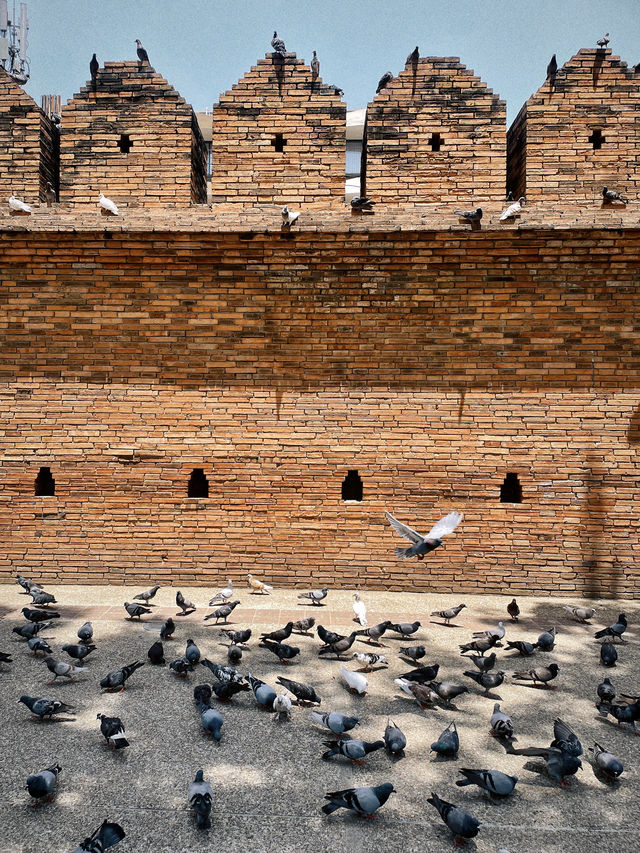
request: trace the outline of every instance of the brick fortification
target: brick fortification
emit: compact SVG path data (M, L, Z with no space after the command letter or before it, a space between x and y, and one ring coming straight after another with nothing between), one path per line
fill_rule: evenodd
M607 186L637 200L640 188L640 172L638 164L638 129L640 125L640 77L608 49L584 49L558 69L555 79L548 79L525 104L509 130L507 183L516 197L524 194L528 201L562 201L568 204L601 201L602 186Z
M135 62L108 62L98 71L95 88L90 80L62 109L60 202L95 205L100 190L121 207L163 207L206 202L206 169L204 144L192 109L167 81L146 64Z
M490 89L455 57L424 57L410 64L381 91L368 106L366 122L366 176L362 191L377 201L395 204L439 202L470 204L504 197L505 180L506 106Z
M268 54L229 91L223 94L213 108L212 179L212 202L245 206L273 204L303 205L307 208L344 207L346 106L333 87L323 83L321 78L314 79L309 67L292 52L283 56Z

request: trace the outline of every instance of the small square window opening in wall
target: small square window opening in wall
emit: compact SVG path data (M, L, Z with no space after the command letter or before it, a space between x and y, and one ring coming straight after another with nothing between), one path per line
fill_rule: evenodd
M517 473L507 473L504 481L501 487L500 494L500 502L505 503L522 503L522 487L519 481Z
M55 481L51 474L50 467L41 467L37 476L35 479L35 487L34 491L36 496L50 496L55 494Z
M284 152L284 147L287 143L287 141L281 133L275 133L275 139L271 140L271 144L274 148L275 152Z
M194 469L191 474L188 485L188 498L209 498L209 484L203 469Z
M128 154L133 145L133 143L130 138L129 134L122 134L117 144L122 154L123 153Z
M342 501L356 501L361 502L363 499L363 486L362 481L356 470L349 470L342 484Z

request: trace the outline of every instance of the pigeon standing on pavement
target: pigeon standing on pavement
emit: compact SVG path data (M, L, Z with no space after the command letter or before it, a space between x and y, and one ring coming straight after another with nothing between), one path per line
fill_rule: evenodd
M486 672L494 668L497 658L495 652L492 652L491 654L485 657L484 655L470 655L469 658L480 671Z
M296 633L311 636L310 631L314 626L316 621L314 617L307 617L307 618L294 622L292 630Z
M190 785L188 791L188 802L191 810L196 819L198 829L209 829L211 826L210 816L213 798L213 792L209 783L203 780L203 769L197 771L194 781Z
M284 719L289 720L291 716L291 709L292 703L289 697L285 694L277 694L272 707L277 721L280 722Z
M181 612L176 615L180 616L184 616L195 611L197 609L195 605L189 600L183 596L179 589L176 594L176 604L181 608Z
M294 658L300 653L300 649L284 643L276 643L265 639L260 642L260 647L265 648L278 657L280 663L284 664Z
M73 851L73 853L104 853L104 851L118 844L126 835L124 831L120 825L116 823L111 823L104 819L102 824Z
M327 760L335 756L343 756L355 763L362 764L362 759L367 755L384 747L385 745L384 740L379 740L371 743L361 740L351 739L350 740L326 741L322 743L330 749L323 753L322 758Z
M97 719L101 720L100 729L102 734L107 744L114 750L118 750L129 746L129 743L125 736L125 727L122 721L119 717L112 717L102 714L97 714Z
M57 714L69 712L74 709L70 706L60 701L42 697L31 697L23 694L17 702L24 704L30 711L33 715L37 717L42 721L46 718L50 720Z
M52 650L47 641L42 638L36 636L28 640L28 646L35 657L38 652L44 652L46 656L52 654ZM63 651L66 649L63 646Z
M38 607L47 606L50 604L57 604L55 596L42 590L37 589L33 589L29 592L32 597L32 604Z
M426 649L424 645L418 645L416 646L403 647L399 649L399 654L415 662L426 656Z
M162 625L160 629L160 636L162 640L170 640L175 630L175 624L172 618L170 616Z
M266 633L262 633L260 636L260 641L266 640L280 643L289 638L293 631L294 622L290 621L282 628Z
M556 628L552 627L541 633L538 638L536 644L538 649L542 651L552 651L555 645L556 633Z
M563 609L572 615L578 622L585 623L593 617L596 612L594 608L586 608L568 605L563 605Z
M252 629L241 630L223 629L219 632L221 636L226 636L233 645L240 646L246 645L252 634Z
M70 657L76 660L82 661L97 648L95 645L75 644L67 644L62 646L62 651L66 652Z
M616 692L609 678L607 677L597 686L597 695L602 701L611 702L615 699Z
M139 600L144 601L147 605L153 597L154 598L158 590L161 588L160 585L156 585L146 591L134 596L134 601Z
M480 825L479 821L463 809L439 798L436 794L432 792L431 797L427 799L427 802L435 807L439 813L442 820L454 834L454 843L459 847L469 839L474 838L478 833Z
M134 603L125 602L124 607L129 615L128 617L130 621L136 618L140 620L142 616L148 614L152 612L150 608L139 605Z
M327 644L320 648L318 654L323 655L329 652L333 653L338 659L343 659L343 655L350 649L354 642L358 632L352 632L349 636Z
M397 756L402 755L407 743L406 736L394 722L388 719L387 725L385 729L384 738L386 748L392 755Z
M475 681L478 685L482 687L484 691L484 696L488 697L490 690L500 686L504 682L505 671L492 671L487 672L477 671L463 671L465 676Z
M398 623L389 625L388 629L405 637L415 634L421 626L420 621L416 621L412 623Z
M138 661L110 672L100 681L100 688L111 691L119 688L121 693L125 688L125 683L136 670L144 665L144 661Z
M353 593L354 602L353 603L354 621L358 621L361 626L366 628L368 623L367 622L366 614L367 612L365 602L362 600L358 591Z
M360 671L371 672L376 665L384 666L388 666L386 655L380 655L373 653L357 653L353 653L353 658L358 660L363 666Z
M312 711L310 715L310 719L333 732L335 734L339 736L351 730L357 725L359 721L357 717L350 716L337 712L324 713L316 711Z
M238 599L236 601L227 603L216 609L211 613L204 617L204 622L215 617L215 624L218 624L218 619L223 619L224 623L228 622L228 618L236 607L241 603Z
M325 815L329 815L341 808L345 808L365 817L372 815L385 804L389 797L395 790L390 782L373 787L364 787L326 793L325 798L328 802L322 807L322 811Z
M38 806L41 800L45 802L50 802L57 784L57 777L62 769L60 765L56 764L48 768L27 777L25 788L35 801L34 806Z
M555 685L551 685L549 682L557 677L559 670L558 664L552 663L547 667L540 667L526 671L517 671L512 674L512 679L520 681L531 681L535 685L541 684L551 689L556 689Z
M37 635L42 630L48 629L53 624L50 622L27 622L26 624L19 626L12 627L12 632L18 634L23 639L28 641Z
M444 620L445 624L450 625L451 620L455 619L462 609L466 607L466 604L461 604L455 607L440 611L433 611L430 615Z
M47 683L50 685L54 683L58 677L65 677L71 682L75 681L74 676L82 672L87 671L88 667L78 667L63 661L56 661L52 656L46 656L43 660L49 670L53 675L53 680Z
M595 633L595 638L599 639L610 635L614 641L618 639L623 643L622 635L626 630L628 625L627 618L625 613L620 613L616 622L609 626Z
M261 706L271 710L277 694L275 690L269 685L257 678L253 677L251 673L249 673L248 680L257 702Z
M495 703L493 712L490 721L491 728L490 733L492 736L503 739L514 740L514 726L511 717L501 710L499 703Z
M60 614L56 612L36 609L27 607L23 607L21 611L26 620L35 623L43 623L51 619L60 618Z
M393 517L389 512L385 512L385 516L395 531L401 536L413 543L410 548L394 548L396 556L405 559L415 556L420 560L424 559L425 555L434 550L442 544L442 537L452 534L464 517L459 512L452 512L438 521L431 529L425 537Z
M604 641L600 647L600 658L603 665L609 667L615 667L618 656L617 651L613 643L609 641Z
M269 594L273 591L273 587L266 584L258 579L254 577L249 573L247 576L247 581L249 586L253 591L255 593L259 592L262 594Z
M517 651L522 656L530 656L535 653L536 645L527 641L507 641L505 651Z
M594 747L589 749L589 753L595 768L610 782L616 781L623 771L623 764L621 760L608 751L597 742L595 742Z
M339 670L350 691L362 696L366 693L369 683L365 676L358 672L346 669L343 665Z
M160 665L164 666L165 664L164 652L162 642L156 641L149 649L147 653L148 657L152 665Z
M200 713L202 726L206 735L211 735L219 744L222 736L221 730L223 723L223 718L219 712L205 703L200 701L197 706Z
M498 643L498 637L494 636L490 637L484 636L465 644L460 645L461 655L463 655L469 652L476 652L482 656Z
M91 622L87 621L79 628L77 632L77 636L82 643L86 644L90 642L93 637L93 628Z
M481 638L486 637L489 639L494 639L498 642L503 639L506 633L503 622L499 621L496 627L482 631L475 632L471 635L475 638Z
M232 598L233 594L233 585L232 580L233 579L229 578L227 587L224 588L217 593L209 602L209 606L211 607L218 602L224 604L228 602Z
M284 687L292 693L296 698L298 704L321 704L321 699L311 685L290 680L290 679L279 676L276 680L278 684Z
M431 744L430 750L440 756L447 758L456 758L459 748L459 738L455 722L452 721L439 736L437 740Z
M197 664L200 660L201 654L199 649L195 642L191 639L187 639L186 649L184 657L189 663L193 665Z
M366 636L371 645L372 644L379 646L385 646L380 641L380 639L393 623L388 620L383 622L365 629L357 632L357 636Z
M518 780L518 777L508 775L500 771L494 770L478 769L480 770L463 768L458 771L463 774L465 778L461 780L456 780L456 785L460 787L472 785L477 785L492 796L503 797L509 796L513 791Z
M511 602L507 606L507 610L508 614L513 622L517 622L520 614L520 609L515 598L513 598Z

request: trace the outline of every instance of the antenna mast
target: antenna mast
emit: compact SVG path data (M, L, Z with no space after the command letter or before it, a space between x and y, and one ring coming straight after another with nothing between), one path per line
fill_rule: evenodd
M17 83L24 85L30 77L30 69L27 57L27 43L28 23L26 3L21 2L19 17L16 22L16 4L13 0L13 10L11 20L8 14L8 0L0 0L0 65Z

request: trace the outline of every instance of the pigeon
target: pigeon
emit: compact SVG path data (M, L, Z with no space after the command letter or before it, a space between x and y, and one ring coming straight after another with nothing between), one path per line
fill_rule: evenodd
M621 202L627 205L628 199L617 192L609 189L605 186L602 191L603 200L607 203Z
M53 684L59 676L68 678L70 682L74 682L74 676L84 671L88 671L86 667L78 667L63 661L56 661L52 656L46 656L43 660L49 670L53 675L52 681L48 682L49 685Z
M427 666L421 666L399 676L403 680L417 683L426 684L436 679L439 671L439 663Z
M260 647L266 648L272 653L277 656L281 664L285 664L300 653L300 649L283 643L275 643L265 639L260 642Z
M329 748L322 756L323 759L327 760L335 756L342 756L357 764L363 764L362 759L367 755L380 749L385 747L385 743L382 739L371 743L361 740L351 739L353 740L326 741L322 743Z
M354 602L353 603L354 621L357 621L363 627L367 627L366 608L364 601L360 598L360 594L357 591L353 593Z
M540 667L532 670L515 672L512 674L513 679L524 681L532 681L535 685L542 684L551 689L555 689L555 686L548 683L558 676L559 668L557 664L553 663L546 667Z
M408 55L405 64L405 66L411 65L412 67L416 66L419 60L419 49L417 45L414 50Z
M12 632L17 634L22 637L22 639L28 640L36 636L41 630L45 630L51 626L52 622L29 622L20 626L16 626L12 628Z
M496 653L492 652L489 656L477 655L470 655L469 658L480 671L486 672L490 670L495 666L496 660Z
M200 663L211 671L216 679L221 682L241 682L245 679L236 670L233 666L223 666L212 662L206 658L201 659Z
M451 608L441 611L434 611L429 615L439 618L443 619L447 625L450 624L451 620L456 618L457 616L466 605L465 604L461 604L456 607Z
M169 668L177 675L183 678L187 678L189 673L194 671L194 665L183 657L174 660L169 664Z
M549 776L554 780L560 783L563 788L567 786L567 777L573 775L582 767L582 763L578 757L564 752L560 749L555 747L544 748L532 747L523 749L511 750L512 754L543 758L546 763L546 769Z
M379 655L372 653L368 653L353 653L352 657L364 665L361 671L367 672L371 672L376 665L377 664L384 666L388 666L386 655Z
M321 704L321 699L318 695L313 687L305 683L298 682L279 676L276 680L278 684L284 687L292 693L296 698L298 704Z
M46 718L50 720L57 714L69 712L73 710L72 706L67 705L63 702L43 697L31 697L23 694L18 701L26 706L34 716L38 717L41 721Z
M199 829L209 829L211 826L210 816L213 798L213 792L209 783L204 781L203 776L203 769L197 771L194 781L190 784L187 795L189 806L196 819L196 824Z
M160 585L156 585L146 591L134 596L134 601L139 600L143 601L147 603L153 598L154 598L158 590L161 588Z
M97 719L101 720L100 729L102 734L106 742L112 749L116 750L124 748L130 745L124 734L125 730L124 725L119 717L110 717L103 714L97 714Z
M221 730L223 723L223 718L219 712L205 703L200 701L197 706L200 713L202 726L206 735L210 735L219 743L222 737Z
M550 745L552 747L559 748L563 753L578 756L582 755L583 751L582 745L578 737L568 724L557 717L554 721L554 738Z
M310 719L333 732L335 734L339 736L351 730L357 725L359 721L357 717L350 716L337 712L324 713L316 711L312 711L310 715Z
M290 211L287 205L284 205L281 212L282 218L282 223L284 228L290 228L296 222L300 215L300 211ZM315 601L312 603L316 603Z
M605 49L608 45L610 41L609 37L609 33L607 32L601 39L597 40L597 46L601 49Z
M235 665L239 663L242 659L242 650L240 646L234 644L230 644L228 648L227 653L227 657L230 663Z
M286 49L284 41L278 36L277 32L273 31L275 32L271 41L271 47L275 53L284 54L286 53Z
M77 630L77 636L81 642L86 644L90 642L93 637L93 628L91 622L86 622Z
M157 641L148 649L147 655L152 665L160 665L164 666L166 662L164 656L164 652L162 642Z
M224 604L228 602L232 598L233 592L233 586L232 579L228 578L228 585L217 593L209 602L210 607L214 606L215 603L219 602Z
M403 753L407 742L406 737L397 725L389 719L385 730L384 737L385 746L390 753L397 756Z
M376 94L379 94L382 90L386 88L393 79L393 75L389 70L381 77L378 83L376 90Z
M50 802L57 784L57 777L62 768L56 764L36 774L28 776L25 787L31 797L35 799L34 807L39 805L41 800L45 802Z
M140 620L143 615L151 613L151 609L134 603L125 602L124 606L126 610L129 615L129 620L136 618Z
M504 739L515 740L514 735L514 727L511 717L501 710L499 703L495 703L493 712L490 721L491 728L490 733L492 736Z
M47 606L50 604L58 604L55 598L53 595L42 590L32 589L30 593L32 597L32 603L38 607Z
M235 645L246 645L252 634L252 630L248 629L237 631L230 629L222 629L219 634L225 636Z
M484 657L485 652L492 648L497 644L498 640L497 636L489 637L486 636L459 646L462 655L463 655L470 651L477 652Z
M512 190L509 190L506 195L505 200L508 202L512 202L514 201L514 197L513 192Z
M442 518L433 526L427 535L423 536L393 517L389 512L385 512L385 516L395 531L401 536L413 543L410 548L394 548L396 556L405 559L417 556L418 560L423 560L426 554L434 550L442 544L442 537L452 534L464 517L459 512L453 512Z
M401 678L395 678L394 683L398 685L404 693L410 697L415 699L419 706L423 709L432 704L439 698L433 690L427 686L419 683L407 681Z
M92 84L93 91L96 92L97 79L97 75L99 68L99 62L96 53L93 53L90 63L89 67Z
M610 782L616 781L622 773L624 768L621 760L608 751L597 742L595 742L594 747L588 749L595 768Z
M427 684L447 705L451 705L452 700L454 700L459 696L469 692L468 687L449 682L440 682L432 681Z
M495 638L498 642L504 638L506 631L503 622L499 621L496 627L483 631L475 632L471 635L475 638L481 638L486 637L489 639Z
M357 196L352 198L350 203L353 210L371 210L375 202L368 197L364 196Z
M352 632L348 637L340 639L335 642L327 644L319 649L319 655L322 655L328 652L332 652L339 660L349 649L355 640L357 632Z
M23 576L18 573L17 578L18 584L22 587L24 591L22 594L28 593L33 588L40 589L39 585L34 581Z
M238 693L248 691L252 688L244 681L227 681L213 684L210 688L210 693L209 698L211 697L211 693L215 693L218 700L222 702L228 702Z
M253 577L251 574L247 574L247 579L249 587L254 591L254 593L260 592L262 594L270 594L274 588Z
M405 637L410 636L417 632L421 625L420 621L416 621L412 623L398 623L389 625L388 629L400 634Z
M505 651L517 651L522 656L530 656L535 653L536 645L526 641L507 641L506 647Z
M319 76L320 68L320 64L315 50L313 50L313 54L312 59L310 63L310 67L312 75L312 82L315 82Z
M195 703L202 702L205 704L209 704L213 694L212 686L208 684L200 684L195 687L193 693Z
M595 638L599 639L606 636L611 636L614 640L619 639L623 643L622 634L627 630L627 619L625 613L620 613L617 622L604 629L601 630L595 633ZM25 612L25 608L23 608L23 613Z
M200 660L201 655L200 651L198 647L192 639L187 639L186 649L184 657L189 663L193 664L197 664Z
M345 635L343 635L327 630L322 624L318 624L316 629L319 637L325 645L328 645L346 639ZM356 633L362 633L361 631Z
M292 704L290 698L284 694L278 694L273 702L273 710L277 721L282 721L283 717L288 721L291 717L291 706Z
M509 796L513 791L518 780L518 777L508 775L500 771L494 770L461 768L459 772L463 774L465 778L461 780L457 780L455 784L460 787L472 785L477 785L492 796L503 797Z
M417 646L412 646L404 647L400 648L399 653L408 658L414 662L426 656L426 649L424 645L419 645Z
M563 605L563 609L569 613L578 621L582 623L585 623L593 617L596 612L594 608L586 608L567 605Z
M350 691L362 695L366 693L369 683L365 676L358 672L346 669L343 665L339 670Z
M260 635L260 641L267 640L279 643L289 638L293 630L294 623L290 621L282 628L269 633L264 633Z
M438 755L447 758L456 758L459 748L459 738L455 722L452 721L440 735L437 741L431 744L430 751L434 752Z
M70 657L76 660L82 661L97 648L95 645L75 644L67 644L62 646L62 651L66 652Z
M8 200L10 210L16 212L31 214L32 210L30 206L19 199L15 196L11 195Z
M261 706L271 709L277 694L273 688L259 679L254 677L249 672L248 680L257 702Z
M197 609L195 605L190 601L183 596L179 589L176 594L176 604L181 608L181 612L175 615L184 616L195 611Z
M27 621L37 623L41 623L53 618L60 618L60 614L53 611L46 611L24 607L23 607L21 611Z
M366 636L373 645L384 646L384 644L380 643L380 639L392 624L390 620L385 621L357 632L357 636Z
M546 79L550 80L554 84L558 66L557 63L556 54L554 53L551 58L548 64L546 71Z
M480 825L479 821L463 809L439 798L436 794L432 792L431 797L427 799L427 802L435 807L439 813L441 818L454 835L454 842L456 846L462 846L467 840L475 837L478 833Z
M101 209L104 213L116 216L119 215L119 211L117 205L110 199L101 192L99 194L99 204Z
M600 647L600 658L603 665L608 667L612 667L616 665L618 654L614 644L609 641L604 641Z
M28 640L28 645L34 656L39 652L44 652L47 654L51 654L52 650L48 643L42 638L36 636Z
M175 630L175 624L172 618L170 616L162 625L160 629L160 636L162 640L169 640L172 636Z
M640 699L636 699L633 703L621 702L613 703L606 701L595 705L602 716L612 715L617 721L619 726L623 723L630 725L636 735L640 735L636 729L635 722L640 720Z
M310 617L294 622L292 632L311 636L310 631L314 626L316 621L314 617Z
M128 679L136 670L144 665L144 662L136 661L136 662L110 672L100 681L100 688L111 691L119 688L119 693L125 689L125 683Z
M556 629L557 628L553 627L539 634L536 645L539 650L544 651L552 651L555 645Z
M136 39L137 53L138 58L140 63L150 64L148 54L142 45L141 41L138 39Z
M499 221L505 221L518 215L525 204L525 197L521 196L519 199L505 209L499 217ZM516 600L514 599L508 607L513 605ZM517 621L517 614L515 620L512 616L512 621ZM517 604L515 606L517 610Z
M110 823L105 819L99 828L97 828L91 836L87 837L72 853L104 853L104 851L118 844L125 836L125 832L119 824L115 823Z
M454 210L455 214L464 219L470 223L474 223L479 222L482 218L483 212L481 207L477 207L476 209L472 210L462 211L464 210Z
M217 625L219 619L223 619L226 624L228 617L241 602L238 600L226 604L218 608L211 613L204 617L204 622L214 617Z
M464 671L464 675L470 678L483 688L485 696L489 696L489 691L501 685L504 681L505 671L500 670L487 672L477 671Z
M321 809L324 814L329 815L341 808L353 811L357 814L366 817L372 816L379 808L385 804L391 794L396 792L391 783L385 783L374 787L364 787L347 789L325 794L325 798L328 802Z
M614 688L609 678L607 676L600 685L597 686L597 694L600 699L605 702L611 702L615 699L616 693Z

